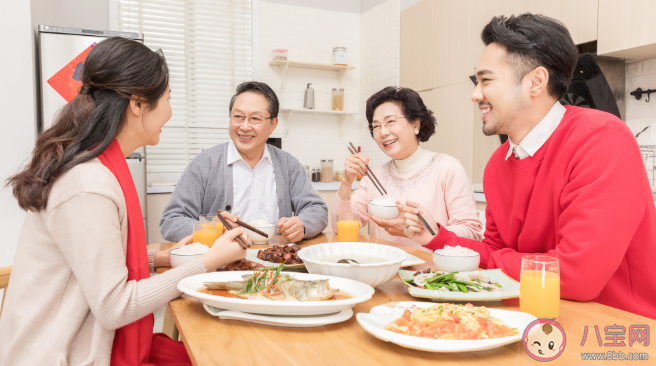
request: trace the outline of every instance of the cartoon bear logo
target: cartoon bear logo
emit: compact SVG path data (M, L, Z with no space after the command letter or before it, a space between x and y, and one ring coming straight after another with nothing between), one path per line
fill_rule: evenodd
M551 361L559 357L564 351L566 343L566 336L563 328L556 322L550 319L537 319L529 324L525 330L523 336L523 346L528 355L535 360L540 361Z

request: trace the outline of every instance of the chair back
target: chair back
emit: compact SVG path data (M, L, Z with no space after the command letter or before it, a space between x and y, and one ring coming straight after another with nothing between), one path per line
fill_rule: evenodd
M4 308L4 301L6 296L8 284L9 284L10 275L12 270L12 266L7 266L5 267L0 267L0 289L3 289L2 302L0 306L0 315L1 317L3 306Z

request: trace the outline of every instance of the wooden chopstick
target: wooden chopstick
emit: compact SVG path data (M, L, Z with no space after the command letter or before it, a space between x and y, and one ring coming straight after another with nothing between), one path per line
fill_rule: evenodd
M380 187L377 185L375 180L373 179L367 166L367 169L366 174L370 179L372 182L374 186L379 192L381 195L385 195L384 190L380 189L383 187ZM354 155L357 154L351 149L352 148L347 146L348 150Z
M386 196L387 192L386 191L373 172L373 171L370 170L368 165L364 165L367 167L367 172L369 172L373 178L378 184ZM353 151L357 151L356 147L351 143L353 142L349 142L350 145L353 149ZM355 152L354 153L355 155Z
M256 233L268 239L268 234L267 234L260 230L238 219L236 222L239 225ZM218 215L220 216L222 212L221 210L217 209Z
M247 248L251 247L250 243L246 242L241 235L240 235L236 237L236 241L239 243L243 250L246 250ZM220 215L220 214L216 216L219 218L219 219L228 230L230 230L234 229L234 227L231 222Z
M368 165L364 165L367 167L367 174L371 173L370 180L373 176L372 183L375 178L374 186L378 189L381 194L382 196L384 191L385 194L387 194L386 190L384 188L380 183L373 172L373 171L370 170ZM429 231L434 237L435 233L422 216L422 215L418 213L418 216L428 231ZM357 151L357 150L354 145L350 142L349 143L350 145L353 149L353 151L349 146L349 150L352 154L356 155L355 154L354 150ZM375 183L377 182L379 186L380 184L380 189Z

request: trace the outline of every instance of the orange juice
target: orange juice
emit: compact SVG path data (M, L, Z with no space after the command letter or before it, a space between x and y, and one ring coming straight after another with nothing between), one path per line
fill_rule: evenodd
M217 238L222 236L223 234L223 223L216 221L213 221L209 222L201 222L201 228L206 229L213 229L215 224L217 234Z
M211 247L218 237L216 228L202 228L193 231L193 242L199 242L208 246Z
M520 311L532 314L538 318L556 318L559 314L560 288L560 279L558 274L549 271L533 270L525 270L521 272L520 283Z
M338 242L357 242L358 240L359 224L359 220L341 220L337 222Z

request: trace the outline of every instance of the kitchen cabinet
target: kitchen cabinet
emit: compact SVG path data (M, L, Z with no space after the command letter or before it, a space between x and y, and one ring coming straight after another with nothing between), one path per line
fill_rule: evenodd
M432 9L433 1L429 0L425 0L416 4L401 12L400 41L400 54L405 56L400 58L400 85L411 88L416 91L428 90L432 88L432 44L433 34Z
M528 12L545 15L559 20L567 27L575 44L581 44L597 40L597 29L599 0L578 0L574 1L568 0L551 0L547 1L541 0L528 0Z
M633 0L629 2L617 0L599 0L598 23L598 36L597 51L599 55L633 59L647 59L656 57L656 23L653 18L656 13L656 1L650 0Z
M422 143L422 147L432 151L445 153L458 159L463 166L470 180L474 177L473 171L474 165L474 138L475 132L473 123L476 106L469 98L475 86L469 81L421 92L419 93L429 109L433 111L437 121L436 133L426 142Z

